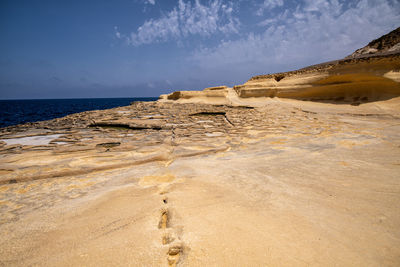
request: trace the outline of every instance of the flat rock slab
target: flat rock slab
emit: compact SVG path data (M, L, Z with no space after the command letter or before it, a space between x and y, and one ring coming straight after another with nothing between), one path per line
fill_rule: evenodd
M0 265L9 266L44 265L69 266L73 265L208 266L395 266L400 263L400 98L353 106L275 99L266 100L263 105L234 107L225 105L187 104L150 102L101 111L92 111L71 115L58 119L0 129Z

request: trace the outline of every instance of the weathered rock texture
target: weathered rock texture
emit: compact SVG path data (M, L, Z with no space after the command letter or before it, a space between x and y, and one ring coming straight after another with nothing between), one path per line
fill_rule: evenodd
M400 256L400 179L400 98L354 106L270 98L262 107L167 103L140 103L110 110L85 112L54 120L1 129L0 164L0 263L5 266L48 265L139 265L226 266L239 265L306 266L313 265L367 266L398 265Z
M237 105L244 105L249 104L257 98L274 97L304 100L344 103L352 103L356 105L367 102L389 99L400 95L400 53L394 55L367 57L341 60L317 65L294 71L289 72L255 76L242 85L238 85L231 88L221 87L214 90L194 91L178 91L160 98L165 101L172 100L184 103L193 103L197 102L206 103L213 103Z
M224 86L207 88L202 91L178 91L161 97L160 100L177 100L183 103L195 102L221 104L241 105L249 103L249 98L277 97L303 100L345 102L352 103L356 105L365 102L388 99L400 96L400 27L390 33L370 43L365 47L358 50L345 59L320 64L289 72L255 76L242 85L238 85L231 88Z
M228 88L209 88L202 92L182 92L163 97L160 101L140 103L108 110L84 112L53 120L21 125L0 129L0 266L286 266L399 266L400 259L400 97L396 97L398 85L398 56L340 61L295 72L254 77L242 87ZM272 92L292 98L317 99L321 102L272 97Z
M347 58L356 58L368 56L373 55L380 55L391 54L400 52L400 27L391 32L377 39L372 41L366 46L357 50Z

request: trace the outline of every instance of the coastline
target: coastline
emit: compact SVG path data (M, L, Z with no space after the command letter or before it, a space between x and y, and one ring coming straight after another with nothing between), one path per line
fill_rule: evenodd
M4 265L20 265L39 264L64 266L74 264L123 265L131 261L145 265L211 265L260 264L305 266L311 264L370 265L395 264L400 254L397 231L400 219L397 207L389 203L399 203L398 164L400 139L398 126L400 98L352 106L272 98L262 107L145 102L103 111L90 111L36 124L35 128L22 126L14 132L2 132L1 139L43 135L51 137L48 145L1 145L1 242L0 260Z
M63 117L70 114L93 110L102 110L116 107L129 105L132 101L154 101L158 99L158 97L143 97L137 98L130 97L132 98L84 98L50 99L18 99L0 100L1 109L0 110L0 128L10 126L17 125L23 123L29 123Z
M397 266L400 258L400 182L398 178L400 171L400 57L396 55L364 58L363 53L372 47L352 53L357 57L315 66L298 71L253 77L243 85L210 87L200 91L177 91L150 102L135 102L128 106L81 112L50 120L0 128L0 265L11 266L41 265L62 266L80 265L209 266L311 266Z

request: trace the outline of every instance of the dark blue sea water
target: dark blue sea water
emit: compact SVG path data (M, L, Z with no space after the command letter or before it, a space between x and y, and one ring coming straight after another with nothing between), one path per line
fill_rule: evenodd
M132 101L154 101L158 98L91 98L89 99L57 99L23 100L0 100L0 127L4 127L29 122L33 122L52 119L62 117L69 114L92 110L96 110L107 109L116 107L129 105Z

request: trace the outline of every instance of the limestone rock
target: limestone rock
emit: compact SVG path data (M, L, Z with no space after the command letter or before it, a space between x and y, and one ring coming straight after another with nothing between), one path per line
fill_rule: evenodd
M342 60L285 73L256 76L241 86L209 88L200 92L179 91L152 102L134 102L130 106L84 112L52 120L0 128L0 265L9 266L322 266L398 266L400 257L400 137L399 55ZM298 101L310 99L319 101Z
M373 55L380 55L389 54L400 53L400 27L385 35L384 35L377 39L372 41L366 46L357 50L353 53L346 58L354 58L367 57Z
M160 101L177 101L181 103L199 103L241 105L254 105L255 101L259 106L262 99L276 97L303 100L359 104L372 101L389 99L400 95L400 86L398 74L400 70L400 27L384 36L371 42L365 47L358 50L350 56L344 59L320 64L289 72L255 76L242 85L237 85L232 88L222 86L206 88L202 91L178 91L165 96L160 96ZM260 98L260 101L254 99Z

